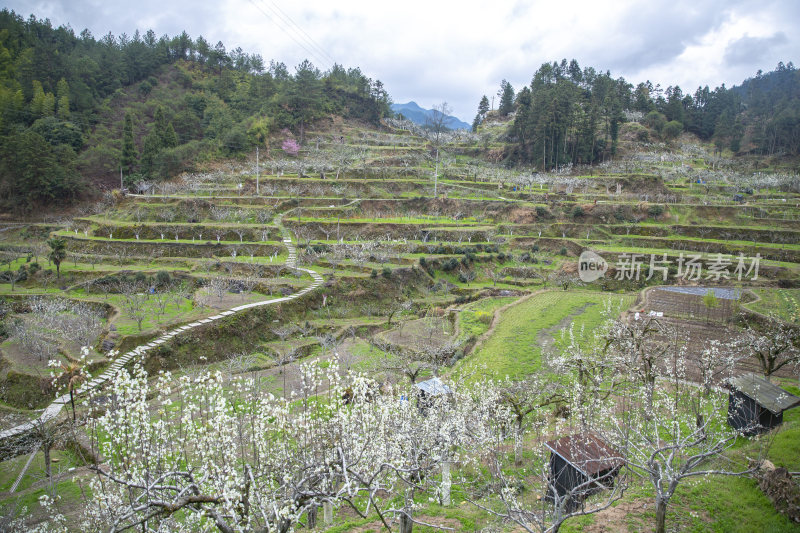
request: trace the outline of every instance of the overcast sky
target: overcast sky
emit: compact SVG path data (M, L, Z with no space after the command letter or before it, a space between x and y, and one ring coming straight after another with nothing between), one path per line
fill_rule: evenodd
M528 83L542 62L576 58L582 67L590 66L635 83L649 79L664 86L677 84L692 94L699 85L735 85L760 70L773 70L779 61L800 63L800 0L615 0L611 1L531 0L490 2L465 0L454 2L410 0L390 3L372 0L217 0L139 0L130 3L111 0L0 0L0 4L26 17L49 18L54 25L68 24L78 33L86 27L98 38L110 31L116 35L152 29L159 35L175 35L185 30L194 38L201 34L214 45L220 39L229 51L239 45L246 51L286 63L290 70L306 57L325 71L334 61L348 67L358 66L368 76L382 81L396 103L414 100L425 108L446 100L459 118L471 123L481 95L494 95L504 77L517 89Z

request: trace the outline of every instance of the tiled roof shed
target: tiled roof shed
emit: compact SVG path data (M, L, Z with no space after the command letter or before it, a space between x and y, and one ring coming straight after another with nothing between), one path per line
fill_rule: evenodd
M730 380L731 391L729 395L728 416L728 424L735 428L743 430L745 434L751 435L766 431L782 423L783 411L800 405L800 398L791 394L774 384L753 374L748 374Z
M616 469L625 464L619 453L597 435L590 432L575 434L545 443L546 447L553 453L559 456L583 474L589 477L594 477L601 472Z

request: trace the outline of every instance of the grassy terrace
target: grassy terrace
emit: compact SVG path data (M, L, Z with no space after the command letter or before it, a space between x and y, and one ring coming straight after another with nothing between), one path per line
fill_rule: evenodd
M628 309L650 282L605 278L585 284L576 277L577 256L586 248L601 252L609 261L618 254L699 254L708 262L721 253L761 254L762 275L758 279L718 284L748 288L758 297L744 307L798 324L800 264L800 194L757 189L744 206L733 202L730 184L691 185L692 174L676 177L677 165L633 161L572 176L546 174L547 182L512 190L522 173L487 164L475 146L456 147L439 181L440 198L433 199L433 165L424 159L428 143L409 134L374 134L354 128L346 133L347 145L363 151L365 160L333 180L336 171L305 168L303 177L295 165L278 177L267 162L260 177L261 195L255 196L255 176L235 167L156 186L156 194L120 198L67 221L10 228L0 234L0 299L7 316L0 325L30 319L33 296L108 306L90 343L91 359L105 366L108 341L126 350L154 338L160 332L247 303L272 300L310 286L311 277L282 266L291 259L282 238L290 234L296 247L296 264L316 270L326 281L301 299L235 315L215 327L176 337L144 361L149 370L168 369L178 376L208 368L228 373L241 359L244 370L265 377L265 391L284 395L297 386L298 364L315 361L328 366L335 351L349 367L403 387L407 378L389 368L392 355L377 348L381 339L406 348L427 336L438 341L458 341L460 352L438 372L446 378L467 376L517 379L536 374L558 381L551 363L572 335L587 347L606 319ZM704 479L681 485L667 522L685 531L800 531L773 508L751 478ZM418 493L419 515L462 531L510 530L466 502L462 490L454 489L454 505L445 508ZM611 516L614 530L642 531L653 523L652 490L643 482L632 487ZM0 391L8 383L7 370L21 371L27 387L36 391L46 364L22 357L18 339L7 333L0 346ZM775 436L769 459L794 471L800 470L800 410L794 410ZM62 474L57 487L66 504L77 506L81 495L77 482L88 473L67 448L54 451ZM0 496L1 501L33 504L44 491L42 452L38 452L15 494ZM5 428L37 415L26 398L0 397L0 422ZM329 531L379 530L376 516L358 519L340 512ZM0 467L0 491L8 490L28 459L22 456L5 460ZM45 241L51 237L64 237L68 251L57 278ZM563 531L599 531L608 518L592 516L569 521ZM59 358L77 360L77 346L62 342ZM523 456L530 461L540 443L528 435ZM139 322L129 300L141 296L144 318ZM692 156L694 169L711 172L703 157ZM527 486L523 496L534 501L539 487ZM527 481L529 473L510 464L508 469ZM55 394L49 389L37 399L44 406ZM125 295L124 284L136 282L137 291ZM312 143L299 156L313 158ZM405 168L395 158L413 157ZM9 277L25 271L12 287Z

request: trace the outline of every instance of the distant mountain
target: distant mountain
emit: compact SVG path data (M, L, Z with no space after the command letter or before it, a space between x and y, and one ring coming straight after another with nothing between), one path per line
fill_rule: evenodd
M392 111L396 113L401 113L404 117L413 122L420 125L424 125L427 119L433 115L433 109L422 109L416 102L412 101L404 104L391 104ZM446 118L445 125L451 129L471 129L470 125L449 114Z

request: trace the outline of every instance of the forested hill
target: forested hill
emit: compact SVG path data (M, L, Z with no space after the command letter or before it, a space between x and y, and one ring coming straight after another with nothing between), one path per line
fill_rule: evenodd
M517 92L504 79L500 89L501 100L497 115L514 117L510 127L506 156L509 162L520 162L548 168L569 164L586 164L606 159L617 152L621 125L625 123L641 125L640 129L630 128L644 141L670 141L685 131L696 134L700 139L714 142L717 150L729 150L736 154L778 155L800 156L800 73L791 63L778 65L775 71L757 75L730 89L723 85L713 90L703 86L690 95L676 85L663 89L646 81L635 86L622 78L613 78L609 72L599 72L592 68L581 69L577 61L544 63L533 76L531 83ZM488 115L488 100L483 96L473 126L477 130ZM648 138L649 132L656 132L655 138Z
M306 60L291 72L283 63L271 61L267 66L261 56L245 53L239 48L228 53L221 41L213 46L201 36L194 40L185 32L176 37L156 37L153 31L116 36L109 34L97 39L86 29L77 36L70 27L53 27L48 20L25 19L9 10L0 11L0 208L31 209L39 205L77 197L99 180L118 180L121 165L126 181L163 178L190 166L192 161L234 155L268 142L270 136L285 129L302 139L307 124L326 116L337 115L377 124L381 117L391 114L389 97L380 81L373 81L356 68L346 69L339 65L323 73Z

